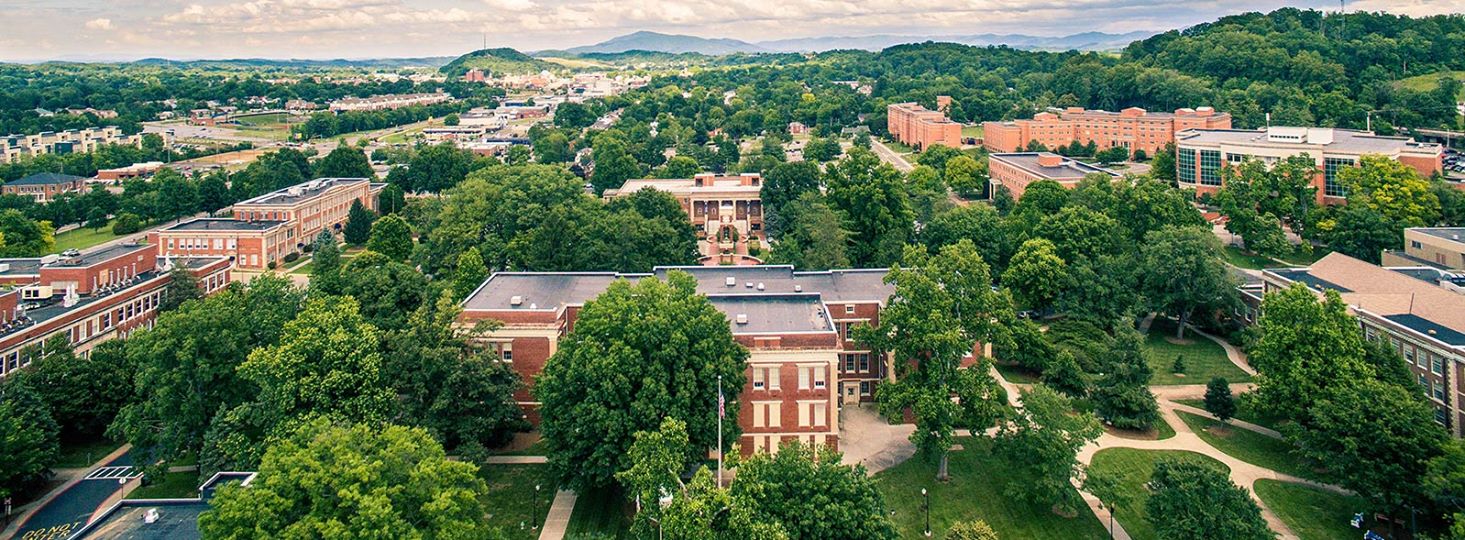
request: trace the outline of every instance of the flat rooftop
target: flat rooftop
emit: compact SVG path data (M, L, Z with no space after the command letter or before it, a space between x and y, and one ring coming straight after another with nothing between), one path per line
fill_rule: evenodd
M1099 173L1117 177L1120 176L1112 171L1067 157L1063 157L1060 166L1048 166L1040 163L1040 159L1046 155L1056 156L1056 154L1037 152L1019 152L1017 153L998 153L990 154L990 159L1001 161L1035 175L1041 178L1055 180L1078 180L1090 174Z
M1457 242L1465 242L1465 227L1422 227L1420 228L1411 228L1406 230L1411 231L1415 231L1423 234Z
M176 224L162 231L258 231L268 230L286 224L282 221L245 221L223 218L200 218Z
M1465 296L1442 287L1414 272L1402 271L1381 267L1336 252L1328 255L1307 268L1293 269L1269 269L1265 272L1293 281L1301 282L1315 290L1335 290L1351 306L1400 325L1456 348L1465 348Z
M557 311L566 307L582 305L600 294L616 279L638 280L649 277L664 279L671 270L685 271L696 279L698 292L708 296L714 306L727 315L735 333L825 332L833 330L824 312L826 302L884 302L894 291L894 286L882 283L887 270L839 270L820 272L794 272L791 266L747 266L743 267L658 267L650 274L623 274L604 272L565 273L534 273L502 272L492 275L462 303L464 309L472 311ZM749 322L736 324L737 314L748 315Z
M290 205L315 198L332 188L337 186L364 183L369 184L369 180L364 178L320 178L278 190L243 201L235 204L236 207L243 205Z
M1420 143L1406 137L1381 136L1365 131L1334 128L1299 128L1275 126L1270 134L1268 130L1209 129L1187 129L1176 134L1177 142L1250 145L1256 146L1308 148L1321 147L1332 151L1356 154L1386 154L1407 150L1426 152L1442 152L1442 146L1434 143ZM1268 135L1273 133L1283 136L1301 136L1296 140L1279 140Z
M142 251L151 248L148 244L116 244L97 250L85 253L73 258L62 257L56 262L44 267L71 268L87 267Z
M89 527L78 539L95 540L200 540L202 536L198 523L199 515L209 509L209 504L199 501L159 502L155 504L131 504L120 506ZM158 518L152 523L146 523L145 516L151 511L157 511Z

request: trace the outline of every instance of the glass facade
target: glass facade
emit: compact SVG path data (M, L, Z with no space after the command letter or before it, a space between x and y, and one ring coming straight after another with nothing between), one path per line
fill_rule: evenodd
M1221 186L1222 182L1220 174L1221 160L1221 153L1217 150L1200 150L1200 184L1208 186Z
M1336 181L1336 174L1338 169L1345 166L1350 167L1355 165L1354 160L1341 158L1324 158L1325 196L1342 197L1346 196L1346 189Z
M1177 149L1178 179L1178 183L1192 184L1196 183L1195 150L1189 149L1181 148Z

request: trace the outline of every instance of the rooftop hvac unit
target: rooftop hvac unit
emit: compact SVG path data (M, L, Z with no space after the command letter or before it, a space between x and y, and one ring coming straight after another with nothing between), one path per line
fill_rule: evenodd
M59 255L53 254L41 256L40 261L42 265L47 265L52 264L56 262L60 259Z
M511 306L518 306L522 305L523 301L523 296L516 295L511 297L510 302Z
M11 269L11 265L8 263L0 263L0 272L7 272Z
M736 287L736 279L733 277L726 277L725 282L726 287Z
M761 291L765 290L765 284L761 282L757 283L756 288L757 290Z
M747 314L739 313L735 317L736 324L743 325L748 324L748 318Z
M748 288L753 288L754 284L753 282L745 282L745 287Z
M803 288L802 289L802 285L795 285L794 288L795 292L802 292Z

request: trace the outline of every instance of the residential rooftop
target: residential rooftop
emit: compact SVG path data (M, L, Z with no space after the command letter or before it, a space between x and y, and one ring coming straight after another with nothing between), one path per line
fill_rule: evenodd
M1465 295L1453 291L1411 272L1403 272L1378 266L1334 252L1305 268L1267 269L1267 273L1304 284L1314 290L1336 290L1345 302L1357 309L1388 320L1453 347L1465 347Z
M1047 152L1017 152L1015 153L996 153L989 155L990 159L1001 161L1044 179L1059 180L1079 180L1090 174L1098 173L1118 177L1119 175L1113 171L1070 158ZM1058 165L1050 165L1043 162L1056 161L1052 158L1059 158Z
M260 231L267 230L284 225L285 221L243 221L225 218L200 218L180 223L164 229L164 231Z
M34 174L5 183L5 185L15 186L28 185L48 185L69 183L84 179L83 177L72 175L49 172L43 172Z
M1457 242L1465 242L1465 227L1421 227L1408 229L1419 232L1423 234Z

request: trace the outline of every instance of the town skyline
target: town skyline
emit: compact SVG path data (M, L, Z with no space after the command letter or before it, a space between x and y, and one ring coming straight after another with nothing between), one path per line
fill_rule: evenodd
M0 62L81 61L122 61L159 57L182 60L244 58L301 59L349 59L454 56L484 45L531 51L583 46L642 30L756 42L784 38L862 37L893 34L934 37L970 34L1015 34L1054 37L1093 31L1117 34L1141 31L1159 32L1191 26L1227 15L1286 7L1338 10L1338 4L1327 0L1281 2L1245 0L1235 2L1126 0L1055 0L1011 2L991 0L840 3L804 0L767 5L749 1L713 2L702 0L641 0L630 5L604 0L571 3L558 0L502 0L406 2L399 0L124 0L103 4L73 0L23 0L8 10L15 23L4 25L12 31L0 37ZM1360 0L1346 4L1347 11L1381 11L1410 16L1465 11L1465 0ZM1093 23L1073 24L1077 16Z

